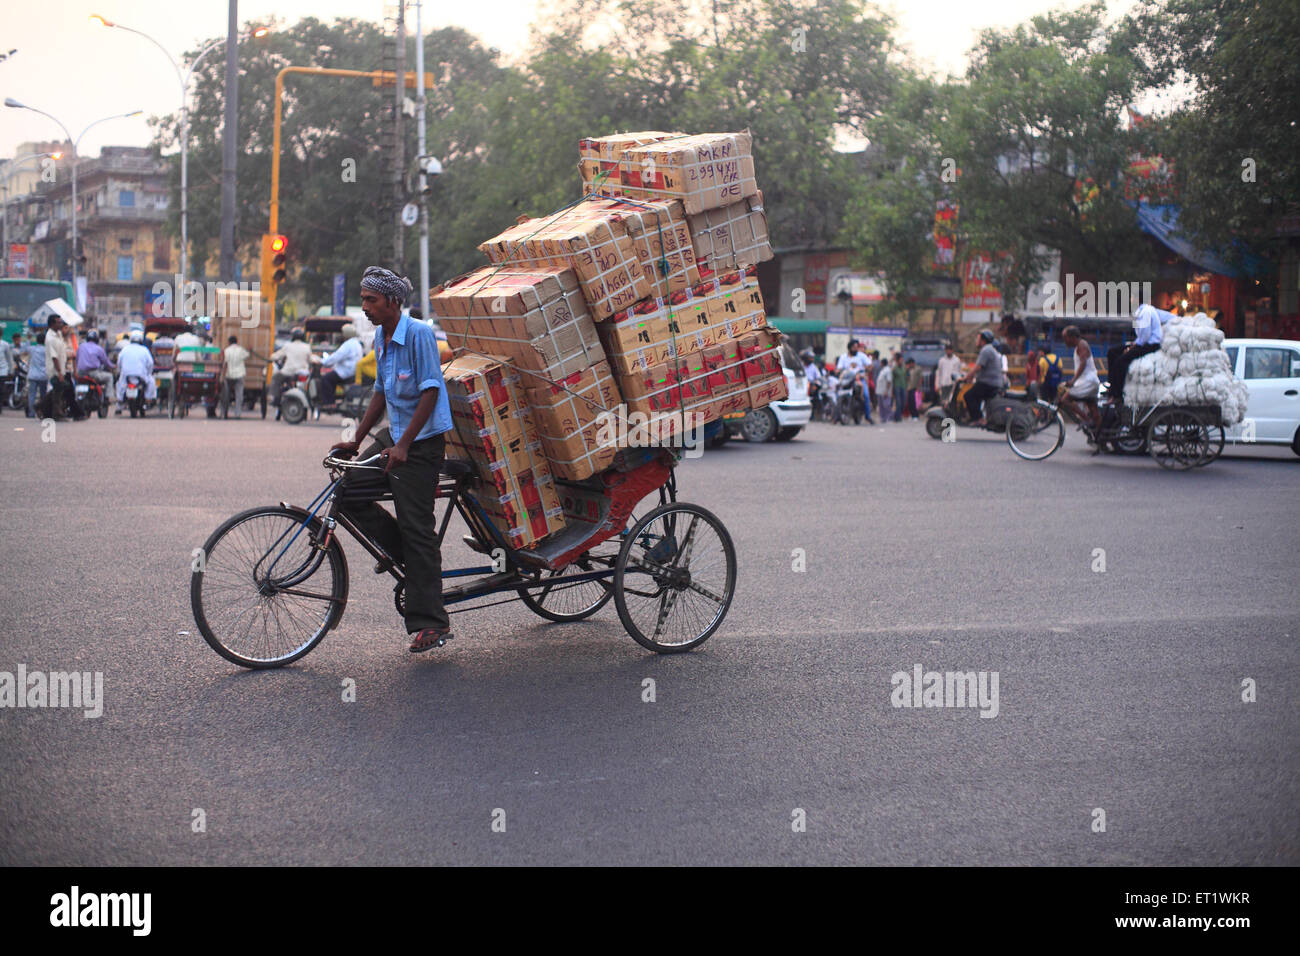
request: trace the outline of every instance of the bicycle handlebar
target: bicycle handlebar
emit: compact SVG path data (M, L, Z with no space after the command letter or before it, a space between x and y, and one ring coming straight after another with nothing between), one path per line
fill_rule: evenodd
M328 454L323 461L323 467L344 469L351 468L367 468L378 469L377 463L383 458L382 453L378 453L367 459L356 461L348 459L337 458Z

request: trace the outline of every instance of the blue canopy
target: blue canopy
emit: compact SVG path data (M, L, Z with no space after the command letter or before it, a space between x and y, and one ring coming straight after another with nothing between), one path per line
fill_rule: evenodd
M1180 210L1176 205L1154 205L1136 203L1139 225L1141 229L1187 260L1211 272L1231 277L1252 276L1269 271L1267 262L1248 253L1242 253L1242 266L1232 266L1216 252L1199 248L1179 234L1178 226Z

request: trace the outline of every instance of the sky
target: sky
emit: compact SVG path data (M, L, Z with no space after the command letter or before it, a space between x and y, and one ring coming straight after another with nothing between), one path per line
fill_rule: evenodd
M77 138L88 125L108 116L142 109L144 116L106 121L87 132L81 143L81 156L95 156L103 145L147 145L152 139L147 117L179 110L180 84L166 54L140 35L105 27L90 19L92 13L151 35L173 58L204 40L226 35L227 0L46 0L37 3L3 0L5 7L0 35L0 54L17 51L0 63L0 97L11 97L55 116ZM900 0L878 4L896 17L898 39L910 49L918 63L939 74L963 72L966 52L981 28L1011 26L1056 5L1079 7L1083 0L999 0L996 4L967 0ZM543 7L535 0L477 0L469 4L438 0L424 4L425 31L451 25L463 27L509 56L521 54L527 44L530 26ZM340 15L381 20L385 14L384 0L243 0L238 4L241 23L277 17L290 24L307 15L328 21ZM18 143L62 137L58 125L34 112L0 107L0 156L13 157ZM1107 0L1112 16L1128 7L1124 0ZM414 8L408 4L408 30L413 30Z

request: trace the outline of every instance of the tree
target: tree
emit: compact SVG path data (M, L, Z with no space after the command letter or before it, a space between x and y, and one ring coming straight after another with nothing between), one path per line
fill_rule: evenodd
M1143 61L1143 87L1167 94L1186 89L1190 95L1154 131L1156 145L1173 161L1175 191L1181 206L1180 228L1207 246L1220 248L1230 259L1246 250L1235 239L1246 238L1258 243L1274 236L1283 218L1300 208L1300 132L1295 111L1300 99L1300 65L1294 53L1300 46L1300 6L1292 0L1143 0L1124 24L1123 38Z
M933 222L935 200L943 194L957 202L961 251L993 254L993 275L1008 302L1018 300L1039 280L1053 248L1082 272L1108 279L1139 280L1153 271L1150 248L1138 231L1134 209L1125 201L1123 183L1136 139L1120 120L1134 92L1139 65L1127 50L1114 44L1104 27L1102 2L1072 11L1053 11L1007 31L985 30L973 50L964 82L933 83L920 77L869 129L874 142L880 142L886 174L880 182L864 181L853 200L847 238L868 267L885 269L890 300L902 303L925 271L933 247L902 238L907 228ZM1080 186L1091 178L1097 194L1085 199ZM891 237L887 244L872 234Z

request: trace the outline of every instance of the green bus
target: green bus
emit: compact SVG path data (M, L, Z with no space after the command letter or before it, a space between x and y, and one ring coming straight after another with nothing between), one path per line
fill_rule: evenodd
M40 309L43 303L51 299L60 298L75 308L74 294L71 283L57 280L7 278L0 280L0 332L6 341L11 341L13 332L22 330L27 320Z

